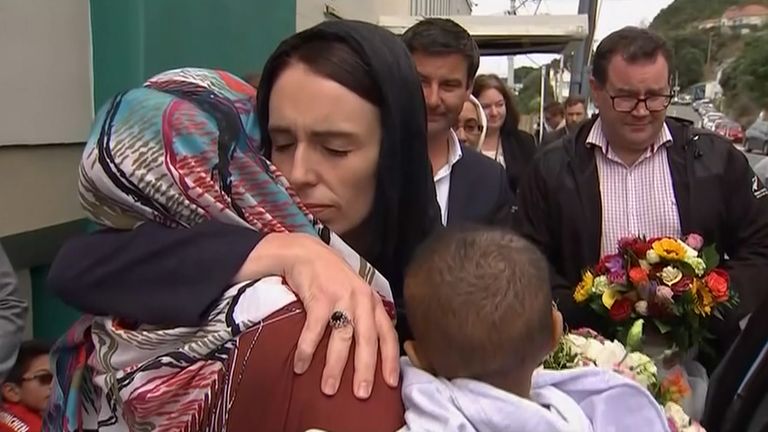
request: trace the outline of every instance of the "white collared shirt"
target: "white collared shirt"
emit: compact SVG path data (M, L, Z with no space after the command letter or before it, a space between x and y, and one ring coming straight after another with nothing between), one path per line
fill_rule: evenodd
M672 144L672 136L666 123L653 144L641 158L632 166L625 165L613 151L603 133L601 120L597 119L586 140L586 145L594 148L600 188L602 207L602 226L601 255L610 254L616 251L619 239L623 237L638 235L649 237L669 236L678 237L682 235L677 204L667 157L667 147Z
M461 158L463 154L461 145L455 133L451 129L448 141L449 147L448 162L434 174L434 180L438 203L441 210L441 219L444 226L447 225L448 215L448 201L450 189L451 173L453 165Z

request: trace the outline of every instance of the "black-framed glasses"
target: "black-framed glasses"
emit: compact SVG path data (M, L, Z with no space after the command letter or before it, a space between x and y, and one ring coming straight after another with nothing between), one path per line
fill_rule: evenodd
M634 111L640 103L644 103L646 110L650 112L657 112L664 111L671 103L673 95L669 94L659 95L651 95L643 98L639 98L634 96L629 96L623 95L615 96L610 94L608 94L612 101L613 109L618 112L625 113L630 113Z
M45 386L51 384L53 379L53 374L50 372L41 372L29 377L22 377L21 381L24 382L33 381L37 381L41 385Z
M457 125L456 130L462 129L468 134L480 134L483 130L483 126L476 121L472 120L468 120L462 124Z

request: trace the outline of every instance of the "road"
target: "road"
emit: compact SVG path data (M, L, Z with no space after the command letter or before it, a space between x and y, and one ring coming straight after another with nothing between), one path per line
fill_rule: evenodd
M668 115L687 119L693 121L698 127L701 120L700 116L694 111L690 105L671 105L668 110ZM765 155L753 153L745 153L748 159L753 167L760 161L766 157Z

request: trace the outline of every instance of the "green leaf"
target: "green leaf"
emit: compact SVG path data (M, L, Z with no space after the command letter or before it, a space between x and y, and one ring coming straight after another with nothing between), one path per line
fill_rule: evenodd
M715 308L714 310L713 308L713 316L721 320L723 320L724 319L722 314L719 308Z
M715 245L711 245L704 248L701 252L701 257L704 261L706 265L706 273L718 267L720 263L720 256L716 249Z
M672 326L669 325L659 320L653 320L654 323L661 334L666 334L672 330Z

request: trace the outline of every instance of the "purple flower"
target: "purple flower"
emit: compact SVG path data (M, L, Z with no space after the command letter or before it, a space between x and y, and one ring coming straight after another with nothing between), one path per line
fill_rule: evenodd
M641 299L646 301L655 299L657 286L659 285L654 281L650 281L649 283L643 284L637 287L639 295Z
M612 256L606 257L605 264L608 269L610 273L623 272L625 267L624 262L621 256L617 255L610 255Z

